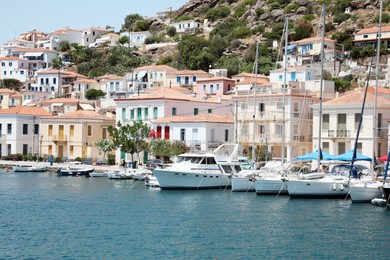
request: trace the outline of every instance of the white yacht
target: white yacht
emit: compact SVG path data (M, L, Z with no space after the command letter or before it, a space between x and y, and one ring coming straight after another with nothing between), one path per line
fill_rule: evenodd
M267 162L265 166L260 169L261 173L257 175L254 180L254 184L255 190L257 194L287 194L287 189L285 169L281 162L282 161L271 161Z
M210 153L186 153L178 156L176 162L161 169L154 169L153 174L157 179L161 189L217 189L219 188L224 189L231 186L231 176L236 173L241 171L240 161L237 158L239 144L223 144Z
M373 198L374 199L377 198L381 198L383 194L383 182L378 180L369 180L363 179L361 180L352 180L349 185L349 191L350 197L352 202L371 202Z

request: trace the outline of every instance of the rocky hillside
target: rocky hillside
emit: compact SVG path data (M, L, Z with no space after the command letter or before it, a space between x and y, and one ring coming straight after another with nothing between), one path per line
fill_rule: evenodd
M301 19L311 20L313 28L313 35L317 34L317 30L321 15L322 7L318 0L219 0L190 0L173 15L177 18L184 16L192 17L201 21L208 18L211 9L219 9L223 7L229 7L231 12L228 16L212 21L213 26L223 22L230 17L234 17L238 19L247 21L247 29L254 30L259 26L265 26L265 31L269 31L275 23L283 22L286 12L290 21L295 22ZM380 0L330 0L327 6L327 16L326 18L327 24L332 25L331 30L326 33L329 38L336 32L344 31L353 32L363 28L378 25L373 20L379 13ZM389 0L384 0L384 12L388 11ZM250 37L251 39L262 38L262 32ZM347 15L345 11L348 7L350 11Z

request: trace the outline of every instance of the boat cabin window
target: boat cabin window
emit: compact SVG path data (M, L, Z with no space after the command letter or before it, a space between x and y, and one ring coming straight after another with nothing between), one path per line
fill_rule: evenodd
M242 169L240 165L235 165L234 168L237 173L241 171Z
M198 157L184 156L180 156L177 161L179 163L187 163L198 164L202 161L203 157Z
M225 173L232 173L233 171L230 165L222 165L222 167Z
M201 163L202 164L216 164L215 158L213 157L204 157L204 158Z

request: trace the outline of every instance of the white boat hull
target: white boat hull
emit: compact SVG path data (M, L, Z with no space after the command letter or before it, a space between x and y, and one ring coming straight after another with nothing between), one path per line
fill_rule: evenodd
M232 191L239 192L251 192L255 191L254 181L253 181L248 177L233 177L231 180L231 187Z
M287 194L287 182L282 180L281 178L267 178L265 179L257 179L254 184L256 193L259 194Z
M324 177L325 178L310 180L289 180L287 184L288 192L291 198L292 197L319 198L346 198L348 195L348 189L349 188L345 187L346 180L341 178L339 179L328 178Z
M156 177L152 175L149 175L145 177L145 186L150 187L160 187L159 183Z
M362 182L358 183L353 183L353 184L349 186L349 191L350 197L352 202L364 202L368 203L372 201L373 199L382 197L383 193L383 191L382 186L380 182Z
M161 189L224 189L230 187L231 183L230 176L226 174L216 173L203 173L199 172L179 171L164 169L154 169L153 174L157 179L159 183Z

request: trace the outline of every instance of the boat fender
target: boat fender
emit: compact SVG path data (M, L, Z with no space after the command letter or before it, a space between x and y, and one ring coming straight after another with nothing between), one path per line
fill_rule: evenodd
M344 190L344 186L341 182L340 186L340 190L343 191Z
M7 172L11 171L10 170L7 166L6 171Z
M333 183L333 190L336 190L336 183Z

